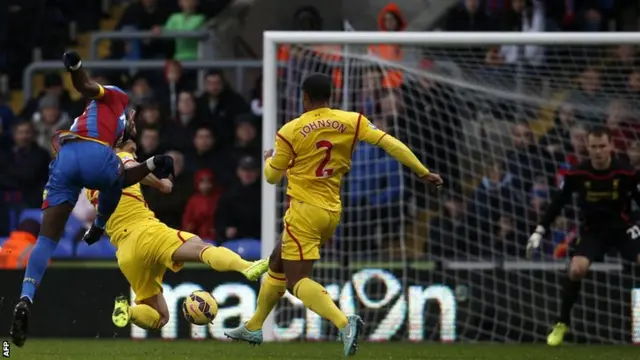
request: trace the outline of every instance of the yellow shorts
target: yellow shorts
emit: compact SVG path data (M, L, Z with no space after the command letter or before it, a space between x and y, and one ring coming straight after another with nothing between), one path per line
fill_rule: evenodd
M291 199L289 208L284 217L284 224L285 228L282 237L282 258L286 260L316 260L320 258L320 247L332 237L340 221L340 212L336 212L323 209L295 199Z
M120 269L130 284L136 296L135 301L139 302L162 292L162 279L167 268L177 272L182 269L183 264L172 262L172 254L184 243L196 235L173 229L160 222L148 225L142 225L135 229L124 239L118 243L116 255Z

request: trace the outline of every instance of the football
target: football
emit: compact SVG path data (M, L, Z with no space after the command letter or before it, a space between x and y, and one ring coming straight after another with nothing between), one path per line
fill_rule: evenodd
M197 325L205 325L211 323L214 319L218 311L218 304L210 292L200 290L192 293L184 300L182 309L185 319L191 323Z

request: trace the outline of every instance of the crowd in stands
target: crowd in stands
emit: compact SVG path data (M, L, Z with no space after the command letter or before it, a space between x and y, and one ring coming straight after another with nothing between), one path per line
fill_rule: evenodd
M390 245L376 240L378 230L388 238L402 237L403 221L409 218L408 197L417 207L430 213L424 253L434 257L515 257L523 255L528 232L533 228L567 168L586 157L585 133L590 125L604 123L613 131L617 154L640 166L640 142L635 139L640 126L633 114L640 104L640 68L636 68L636 47L619 46L607 58L599 57L592 63L581 63L575 87L565 89L566 96L555 110L555 123L541 136L535 135L531 125L539 110L521 120L505 108L491 109L508 128L510 140L504 151L480 162L484 168L480 177L469 179L468 154L463 156L464 120L478 116L479 106L459 97L451 86L426 77L407 76L401 71L373 66L363 72L359 91L354 91L349 103L379 126L405 141L429 167L441 173L447 182L446 193L439 201L429 201L428 190L382 150L365 144L355 147L352 170L346 180L345 209L339 236L352 249L380 250ZM110 59L168 58L163 74L141 71L134 75L102 71L92 73L97 81L121 86L142 109L137 117L139 162L159 153L170 153L176 164L175 186L169 195L145 188L145 197L159 219L170 225L221 243L235 239L260 237L261 198L260 159L265 144L261 144L261 83L259 78L249 97L238 94L219 70L207 73L202 90L197 88L192 74L183 70L181 63L194 59L194 42L182 39L174 44L158 41L112 42ZM73 118L83 112L84 100L73 101L58 72L45 76L45 90L29 101L13 121L3 115L0 160L2 197L0 235L10 233L9 213L39 207L50 155L49 139L56 130L68 128ZM619 17L619 1L610 0L594 1L464 0L444 18L443 31L608 31ZM143 0L129 5L119 22L118 29L196 29L220 9L216 2L177 1ZM523 60L529 67L550 68L545 48L504 46L477 50L482 68L502 68ZM568 211L559 219L543 256L565 257L567 244L575 237L575 214ZM403 31L407 24L400 7L392 3L379 14L380 31ZM297 14L297 29L322 30L322 22L314 8L302 8ZM283 114L299 113L298 89L281 89ZM393 61L402 59L402 49L394 45L370 46L369 54ZM283 47L279 52L280 61L298 61L301 49ZM338 87L342 80L339 66L308 69L331 73ZM420 59L420 70L430 72L439 58ZM298 78L282 82L290 85L298 83ZM336 98L348 96L337 91ZM95 8L96 22L101 11Z

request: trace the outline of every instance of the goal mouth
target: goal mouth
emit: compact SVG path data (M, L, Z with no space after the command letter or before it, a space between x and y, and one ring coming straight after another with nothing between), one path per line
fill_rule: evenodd
M265 43L263 142L269 146L277 128L302 113L300 82L306 75L317 72L329 74L334 82L333 107L365 114L375 125L404 142L433 171L442 175L445 183L441 192L433 195L428 187L382 152L364 145L355 146L351 170L343 182L343 218L333 240L325 246L314 274L346 312L360 313L367 324L366 340L398 339L454 341L544 341L549 328L556 320L560 287L572 244L577 240L578 211L574 206L567 206L533 261L524 259L527 239L569 168L588 157L587 132L594 125L604 125L612 129L615 154L640 166L640 77L633 44L640 40L640 34L590 33L418 33L266 32ZM640 342L640 318L634 281L636 275L615 254L594 265L574 314L573 340L581 343ZM271 339L329 339L336 333L289 295L278 308ZM263 253L270 254L282 227L286 187L263 187Z

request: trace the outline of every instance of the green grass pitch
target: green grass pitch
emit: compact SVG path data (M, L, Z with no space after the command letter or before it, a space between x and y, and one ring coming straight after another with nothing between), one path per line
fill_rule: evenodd
M32 340L27 342L23 348L11 348L10 359L51 360L170 360L193 359L235 360L265 360L269 359L316 360L341 359L341 344L325 342L266 343L256 348L243 343L233 343L210 340L194 341L190 340L174 341L150 340L142 341L97 339L93 340ZM447 344L391 342L393 343L362 343L359 352L353 359L374 360L416 359L424 360L591 360L613 359L618 360L640 359L640 348L632 346L577 346L568 345L555 348L551 348L541 345L495 344Z

